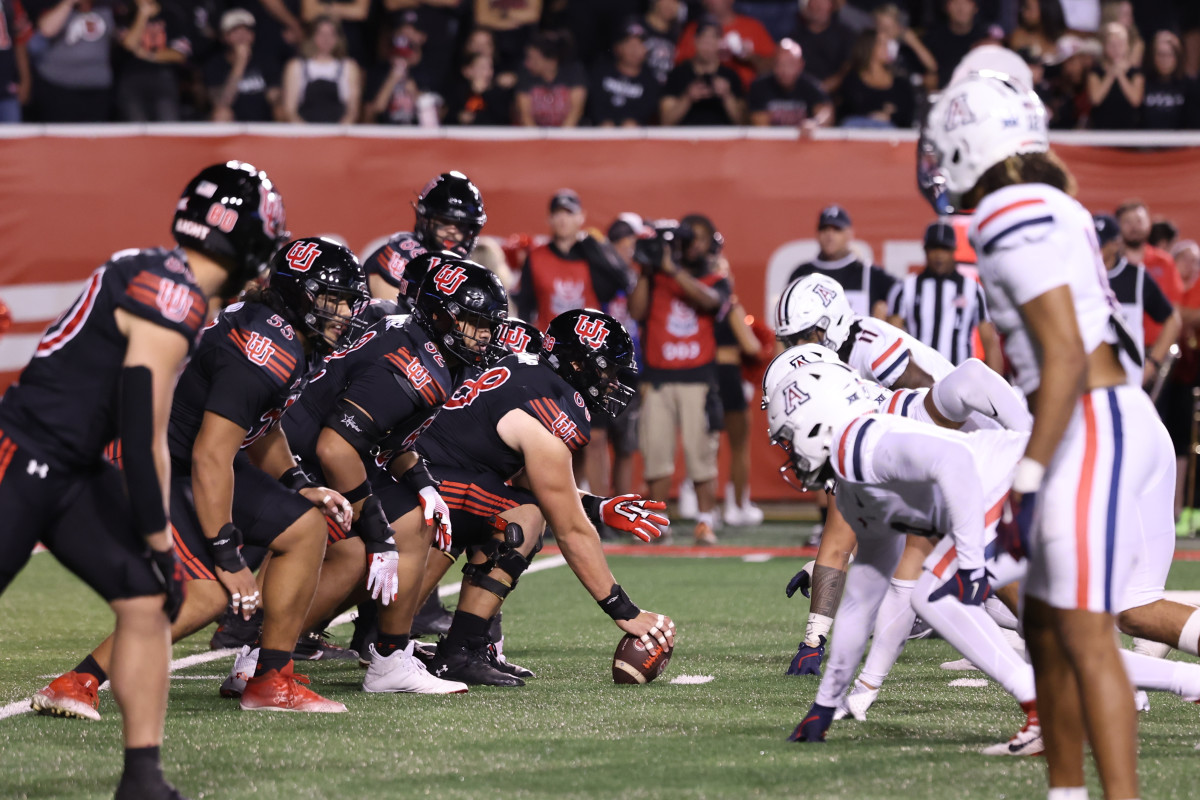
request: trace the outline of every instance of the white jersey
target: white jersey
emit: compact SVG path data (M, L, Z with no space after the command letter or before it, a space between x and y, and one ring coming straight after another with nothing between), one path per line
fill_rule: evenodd
M933 349L907 333L888 323L872 317L857 317L851 328L851 334L839 353L843 360L863 377L890 388L899 378L911 361L932 377L936 381L948 375L955 367L950 361Z
M1017 385L1027 396L1040 386L1040 371L1035 348L1019 312L1022 305L1060 286L1069 286L1085 351L1090 354L1102 343L1117 344L1118 338L1114 320L1121 313L1110 288L1090 213L1067 194L1045 184L1023 184L1004 188L986 196L975 211L969 235L978 257L978 269L986 294L992 320L1005 338L1004 349L1014 371Z
M859 538L911 534L933 537L944 535L952 537L960 566L971 569L985 565L986 529L996 521L1028 439L1028 434L1001 430L977 431L966 435L895 415L867 414L833 430L831 462L838 481L836 496L838 507Z

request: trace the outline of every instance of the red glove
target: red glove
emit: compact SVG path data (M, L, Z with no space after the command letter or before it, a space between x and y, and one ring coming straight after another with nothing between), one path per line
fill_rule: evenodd
M666 516L654 512L666 510L666 504L660 501L646 500L635 494L625 494L601 500L599 505L600 519L606 524L615 529L628 532L646 542L661 535L660 527L667 527L671 523Z

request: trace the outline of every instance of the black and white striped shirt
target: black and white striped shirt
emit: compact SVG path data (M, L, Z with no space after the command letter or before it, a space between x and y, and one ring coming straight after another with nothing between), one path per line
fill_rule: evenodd
M819 257L795 268L789 276L789 284L809 274L818 273L831 277L841 285L853 312L859 316L871 316L873 305L879 301L886 301L895 284L895 279L881 268L863 263L852 253L840 259L829 261Z
M970 276L958 270L947 275L937 275L928 269L922 272L908 275L894 290L889 304L891 313L902 318L907 332L939 353L956 366L972 356L975 331L980 323L989 321L985 297L982 286Z
M1110 287L1121 306L1126 326L1143 355L1145 347L1145 318L1148 317L1160 325L1164 324L1174 310L1172 305L1154 279L1141 264L1131 264L1123 255L1122 256L1108 273Z

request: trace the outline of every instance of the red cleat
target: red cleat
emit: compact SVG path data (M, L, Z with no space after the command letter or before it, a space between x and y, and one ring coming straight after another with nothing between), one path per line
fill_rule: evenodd
M99 721L98 700L99 681L94 675L70 671L55 679L46 687L35 694L31 700L31 707L40 714Z
M241 709L246 710L261 710L324 713L341 713L347 710L343 704L322 697L304 686L310 682L307 676L294 674L292 661L281 670L272 670L252 678L247 682L241 697Z

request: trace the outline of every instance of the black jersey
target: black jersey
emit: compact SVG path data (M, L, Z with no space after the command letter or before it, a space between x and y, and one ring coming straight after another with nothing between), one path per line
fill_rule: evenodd
M476 378L467 380L455 391L433 423L417 442L417 449L431 464L485 472L493 472L508 481L524 468L524 457L504 443L496 431L497 423L511 410L520 409L531 415L566 444L574 452L585 446L590 438L591 418L582 396L553 370L545 359L534 354L523 353L506 356Z
M366 276L377 275L382 278L390 285L399 289L405 268L412 259L427 252L426 248L421 244L414 233L405 231L392 234L385 243L369 256L363 263Z
M101 461L103 449L116 437L120 377L128 343L116 325L115 310L121 309L185 336L191 352L205 320L207 305L181 250L152 249L120 251L91 275L78 299L44 332L31 361L0 402L0 427L22 444L63 469L91 469Z
M230 304L204 331L195 355L181 376L175 390L168 433L168 440L174 469L182 474L190 474L192 449L206 412L210 411L235 423L247 432L241 447L249 446L273 427L289 405L296 401L306 380L308 365L303 345L291 325L272 309L258 302Z
M297 401L284 418L284 429L293 450L304 462L306 470L315 477L320 474L316 450L317 441L325 422L343 397L369 414L380 433L374 447L376 464L382 467L393 454L411 449L416 437L425 429L454 389L461 374L459 367L451 370L433 342L416 322L401 316L392 316L375 323L352 344L326 357L321 370L313 376Z
M864 264L853 253L841 259L831 261L827 261L819 257L794 269L788 279L790 283L802 277L815 273L827 275L837 281L843 288L846 298L855 314L861 316L871 316L873 307L876 302L888 300L889 294L896 281L893 277L881 268Z

